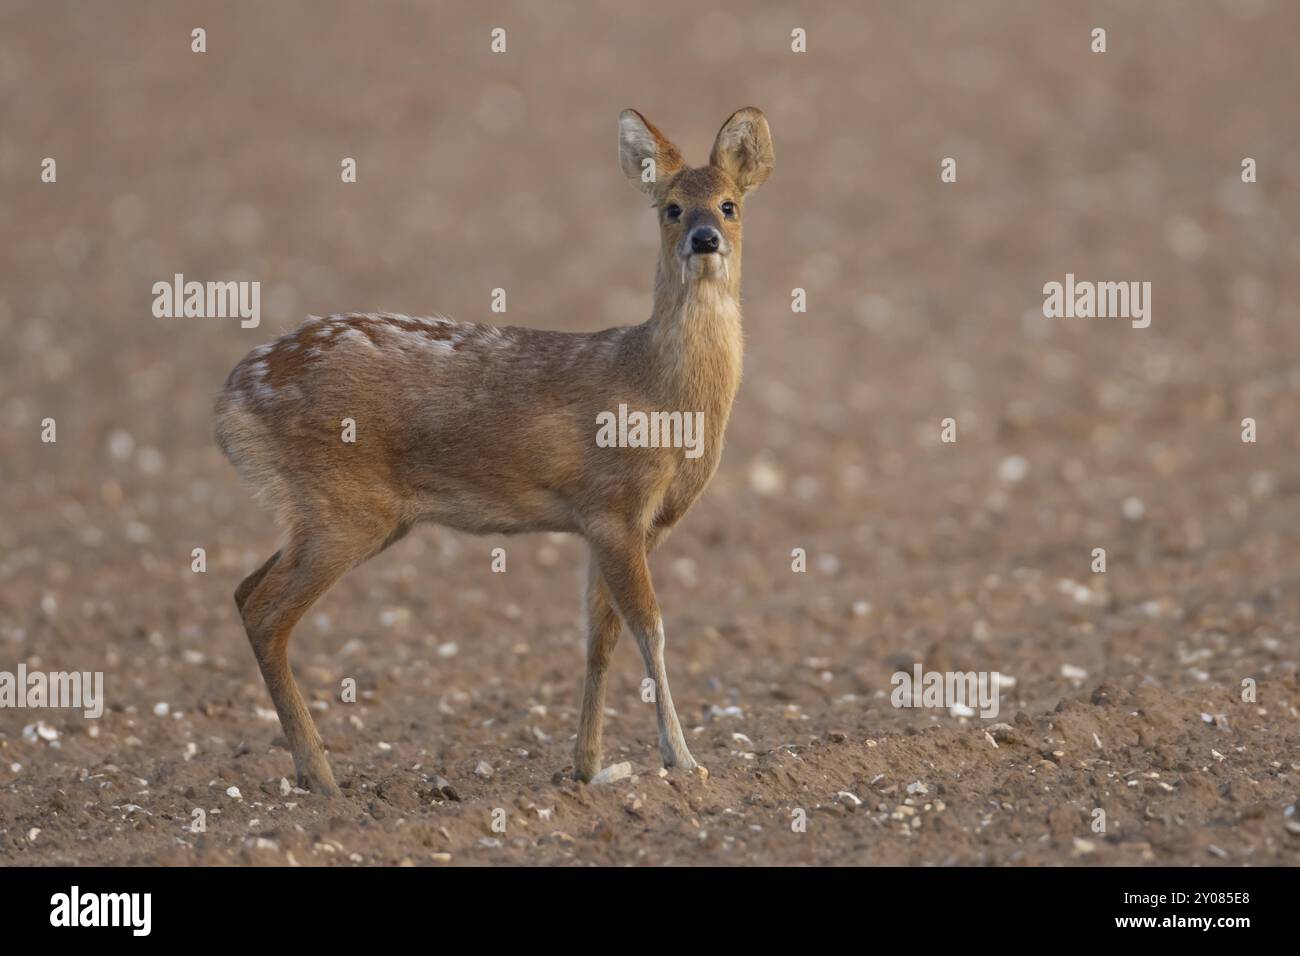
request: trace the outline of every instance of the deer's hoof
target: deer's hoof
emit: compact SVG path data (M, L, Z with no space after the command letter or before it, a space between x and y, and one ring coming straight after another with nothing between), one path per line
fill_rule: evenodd
M312 792L325 797L332 798L336 798L341 796L341 790L337 785L330 783L310 783L309 788Z
M309 790L314 794L326 797L333 798L341 796L341 791L335 781L331 772L327 768L325 773L298 773L298 788Z

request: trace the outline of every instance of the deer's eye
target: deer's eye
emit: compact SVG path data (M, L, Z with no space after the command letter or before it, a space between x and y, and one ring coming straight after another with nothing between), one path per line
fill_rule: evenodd
M682 213L682 208L676 204L670 204L665 207L665 216L668 221L673 222L677 221L680 217Z
M720 208L725 217L730 219L735 217L737 210L736 204L732 201L728 200L722 203Z

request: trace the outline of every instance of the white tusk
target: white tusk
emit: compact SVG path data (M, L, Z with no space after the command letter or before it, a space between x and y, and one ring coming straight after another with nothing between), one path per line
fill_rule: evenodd
M729 284L729 270L728 261L725 255L722 259L724 271L724 275L728 284Z
M686 279L686 261L684 258L681 263L681 281L684 286Z

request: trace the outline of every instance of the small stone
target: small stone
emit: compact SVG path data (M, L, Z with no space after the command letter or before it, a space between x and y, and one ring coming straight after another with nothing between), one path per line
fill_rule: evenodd
M1013 455L1002 460L999 466L999 477L1001 481L1008 483L1018 483L1026 477L1029 467L1029 463L1023 456Z
M593 776L590 782L591 785L600 785L612 783L632 776L632 767L630 762L621 762L605 767Z
M485 779L491 779L494 774L494 768L488 762L480 760L474 771L475 775Z
M777 494L785 488L785 476L770 463L761 459L752 463L749 470L749 481L751 489L761 496L769 496Z
M109 435L108 446L110 454L116 461L128 461L134 450L134 439L126 430L116 429Z
M439 775L434 775L430 781L431 786L434 791L445 799L451 801L456 802L460 802L460 797L449 782L443 777Z
M1144 503L1139 498L1133 497L1129 497L1122 503L1122 513L1124 518L1130 521L1139 521L1145 516L1146 510Z
M22 732L23 739L30 743L34 743L40 740L51 742L57 741L60 735L58 730L42 721L25 726Z
M236 799L242 799L242 795L238 787L234 786L230 786L225 792L227 796Z
M988 732L996 742L1012 745L1020 742L1020 737L1012 726L1004 722L993 724L988 730Z
M166 459L160 451L151 447L145 447L140 450L136 457L136 464L144 474L154 475L161 474L166 466Z

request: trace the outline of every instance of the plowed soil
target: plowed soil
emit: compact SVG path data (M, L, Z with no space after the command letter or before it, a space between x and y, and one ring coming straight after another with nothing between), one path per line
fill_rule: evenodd
M0 669L104 671L106 713L0 708L0 864L640 864L1294 864L1300 861L1300 399L1300 126L1294 120L1300 7L1283 2L811 4L641 5L597 8L555 3L181 3L5 4L0 23ZM337 801L287 788L293 767L230 595L278 544L276 531L210 440L211 398L236 360L313 313L391 311L584 332L647 318L657 239L653 216L616 165L616 115L634 105L701 163L723 118L748 103L766 111L776 143L776 173L745 205L745 374L716 481L651 562L665 616L674 697L707 779L660 770L652 705L640 701L641 659L625 634L611 672L605 763L630 762L632 777L597 787L569 779L584 657L580 615L581 542L558 537L476 538L425 527L343 579L300 625L290 651L345 792ZM891 674L914 666L1009 674L996 719L891 706ZM154 318L151 286L174 276L261 281L262 321ZM1042 286L1078 279L1152 282L1152 321L1044 318ZM490 313L491 289L508 290L508 315ZM358 182L340 182L342 157L358 159ZM40 182L42 158L57 159L57 183ZM507 28L507 53L488 50L496 26ZM207 53L190 52L194 27L207 28ZM1095 26L1107 28L1107 52L1089 51ZM790 52L792 29L807 30L807 53ZM957 182L939 181L944 157L957 159ZM1241 182L1243 158L1257 161L1258 182ZM358 682L357 703L339 700L345 678Z

